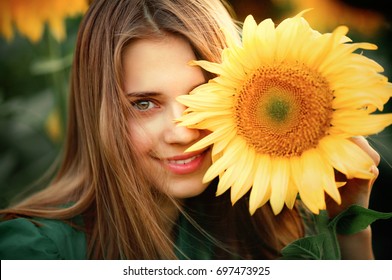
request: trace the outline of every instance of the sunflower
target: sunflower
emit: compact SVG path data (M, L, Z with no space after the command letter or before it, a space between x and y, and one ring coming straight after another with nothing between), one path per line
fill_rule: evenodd
M353 53L358 49L373 50L378 47L369 43L352 43L347 36L348 28L342 25L330 33L322 34L310 27L302 12L294 17L286 19L276 26L270 18L258 24L250 14L244 21L241 44L236 43L229 34L227 46L222 53L222 63L216 63L200 60L191 63L217 75L208 82L195 88L190 94L178 97L178 101L188 107L178 120L178 125L210 130L210 134L190 147L189 151L212 146L212 164L202 180L207 183L219 175L218 196L231 188L231 200L233 204L250 190L249 209L251 214L269 201L275 214L279 214L285 204L291 210L298 195L306 206L315 214L326 208L325 192L338 203L342 203L338 188L345 182L335 182L334 171L338 171L350 178L370 179L374 176L370 171L374 161L349 139L354 136L376 134L392 123L392 114L381 114L384 105L392 95L392 88L386 77L379 73L384 70L379 64L359 53Z
M7 40L11 40L13 37L13 27L15 26L21 34L27 37L33 42L37 42L41 39L44 29L45 24L48 23L50 31L58 41L64 40L66 32L65 33L64 19L68 17L77 15L85 12L88 6L88 0L71 0L67 1L57 0L2 0L0 3L0 32Z

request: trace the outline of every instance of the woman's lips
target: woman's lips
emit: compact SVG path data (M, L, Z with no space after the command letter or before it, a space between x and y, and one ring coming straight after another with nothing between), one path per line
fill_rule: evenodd
M198 171L199 169L202 165L205 157L207 153L207 149L203 151L199 151L185 154L168 158L166 158L162 160L161 161L168 170L175 174L180 175L184 175L192 173Z

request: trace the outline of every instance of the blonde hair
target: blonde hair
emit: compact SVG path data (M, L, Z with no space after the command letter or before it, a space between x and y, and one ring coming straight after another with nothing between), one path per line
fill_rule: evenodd
M56 176L50 186L15 206L0 213L11 213L19 215L36 216L66 220L82 214L86 223L88 240L89 258L124 259L167 259L176 258L173 248L173 237L164 230L167 223L173 223L161 208L164 203L175 204L175 202L155 189L146 169L138 160L136 150L133 146L129 136L132 132L127 125L129 114L129 105L125 98L123 83L122 55L126 47L135 39L165 36L168 32L186 38L191 44L198 58L219 62L221 52L225 45L225 37L221 28L241 38L227 3L217 0L134 0L115 1L96 0L91 5L80 26L72 71L67 132L62 161ZM261 220L269 222L262 224L255 219L255 226L264 228L263 233L271 232L264 243L271 241L273 253L264 254L269 257L275 257L277 252L283 245L302 234L296 218L283 219L279 220L272 218L272 214L267 208L258 212Z

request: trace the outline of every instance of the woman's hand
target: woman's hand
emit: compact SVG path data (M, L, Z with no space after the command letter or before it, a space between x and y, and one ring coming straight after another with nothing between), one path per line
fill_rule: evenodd
M379 173L377 166L380 162L380 155L372 148L364 137L356 137L351 140L368 153L375 163L371 168L371 172L375 175L372 179L368 180L355 178L347 179L343 174L339 173L336 174L336 181L342 181L347 182L344 186L339 189L341 196L342 203L339 205L330 198L326 200L328 213L331 218L333 218L354 203L368 209L370 197L372 187ZM343 259L374 259L373 255L371 233L371 228L369 227L358 233L350 235L338 235L338 240L340 245L341 253Z

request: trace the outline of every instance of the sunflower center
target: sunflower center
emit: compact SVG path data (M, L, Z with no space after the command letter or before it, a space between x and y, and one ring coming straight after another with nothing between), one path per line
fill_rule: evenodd
M278 64L280 65L264 66L256 70L242 86L238 92L234 107L236 124L239 134L259 153L268 154L272 156L281 156L288 157L301 155L304 151L317 146L318 142L328 133L332 116L332 104L333 94L326 79L317 72L301 64Z
M288 116L290 109L290 103L284 100L276 98L273 99L275 100L270 100L269 104L266 104L266 108L268 112L268 114L272 121L281 122L285 121Z

